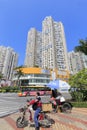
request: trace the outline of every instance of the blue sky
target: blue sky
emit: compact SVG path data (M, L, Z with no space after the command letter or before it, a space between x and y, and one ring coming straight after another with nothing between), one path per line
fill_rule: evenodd
M67 46L67 50L70 51L71 51L75 48L74 47L78 45L80 39L86 39L87 37L87 0L44 0L0 0L0 45L7 46L5 47L9 46L13 48L19 55L19 60L18 65L23 65L24 63L26 47L27 35L28 32L31 27L35 27L38 31L41 31L42 29L42 22L46 16L53 16L51 17L55 20L53 21L60 21L63 23L64 27L65 34Z

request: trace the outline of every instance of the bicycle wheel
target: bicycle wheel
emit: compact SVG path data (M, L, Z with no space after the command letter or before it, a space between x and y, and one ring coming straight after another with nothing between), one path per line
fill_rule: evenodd
M20 117L18 117L16 121L16 124L17 128L24 128L26 124L26 121L24 117L23 119Z
M71 113L71 109L72 109L71 105L68 103L64 103L62 107L62 111L65 113Z
M50 121L47 119L43 119L45 120L40 120L39 123L40 127L47 128L48 128L52 125Z
M49 120L51 124L55 124L55 121L53 119L49 119Z

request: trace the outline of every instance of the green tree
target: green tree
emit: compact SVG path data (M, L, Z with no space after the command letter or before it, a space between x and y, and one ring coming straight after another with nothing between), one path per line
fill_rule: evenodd
M83 98L83 100L87 100L87 69L85 69L81 71L71 78L69 81L72 85L72 86L76 86L74 87L79 88L80 91L78 92L80 93L76 92L75 93L73 92L74 95L73 96L74 98L76 93L77 96L76 97L77 101L78 99L81 100L79 97ZM75 49L74 47L75 52L81 52L85 54L86 56L87 54L87 39L83 40L84 39L80 40L79 39L79 43L80 45L75 47Z
M74 89L72 90L74 91L70 91L73 98L78 101L87 100L87 69L84 69L80 71L76 74L70 77L69 82L69 83L71 86L71 90Z
M79 44L81 45L75 47L74 49L76 53L77 52L79 51L85 54L86 56L87 54L87 39L83 40L79 40Z
M76 74L70 77L69 82L69 84L73 87L83 89L87 89L87 69L84 69L80 71Z

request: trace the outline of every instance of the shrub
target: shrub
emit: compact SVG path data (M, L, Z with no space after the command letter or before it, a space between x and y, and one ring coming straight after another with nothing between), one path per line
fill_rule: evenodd
M7 91L4 89L2 89L2 92L5 93Z
M75 91L70 91L71 97L72 95L72 100L79 102L83 101L87 101L87 90L77 90Z
M0 94L2 91L2 89L0 89Z
M0 92L12 92L10 93L14 92L18 92L19 90L19 88L17 87L8 86L0 88Z

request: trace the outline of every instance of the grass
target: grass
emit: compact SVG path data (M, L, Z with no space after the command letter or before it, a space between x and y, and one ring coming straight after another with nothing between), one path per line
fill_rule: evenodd
M74 107L83 108L87 108L87 101L85 102L71 102L73 106Z

